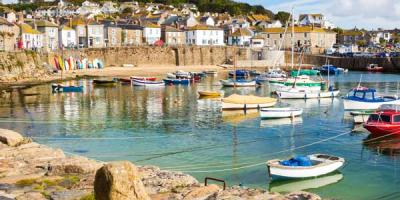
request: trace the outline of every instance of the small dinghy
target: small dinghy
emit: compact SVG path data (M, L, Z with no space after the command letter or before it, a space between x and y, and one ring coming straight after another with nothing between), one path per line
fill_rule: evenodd
M55 92L83 92L83 86L65 86L58 84L52 84L52 91Z
M165 84L170 85L189 85L190 83L190 79L165 79L163 80Z
M305 178L316 177L328 174L337 170L344 165L345 161L343 158L329 155L321 154L313 154L308 156L297 156L292 158L288 160L282 160L276 159L267 161L268 170L270 177L297 178Z
M138 86L155 87L161 87L165 86L165 83L162 81L157 81L143 80L135 79L131 79L133 87L134 86Z
M249 80L244 80L240 79L235 81L236 80L229 79L227 80L220 80L221 84L225 87L255 87L256 85L256 81L252 80L248 81Z
M136 76L132 76L130 77L132 81L132 79L140 80L155 81L156 81L156 77L146 77Z
M98 86L115 86L117 82L116 79L110 80L95 79L94 81L93 79L93 84L97 85Z
M262 108L260 111L260 117L263 119L270 119L287 118L291 118L296 117L302 115L303 111L303 109L299 108L292 108L289 107L285 108Z
M221 96L221 93L216 91L198 91L198 92L201 97L206 97L204 96L211 97L217 97Z
M249 95L242 95L234 94L230 96L222 99L222 110L238 110L257 109L269 107L270 107L274 106L277 102L277 100L273 98L267 97L260 97Z

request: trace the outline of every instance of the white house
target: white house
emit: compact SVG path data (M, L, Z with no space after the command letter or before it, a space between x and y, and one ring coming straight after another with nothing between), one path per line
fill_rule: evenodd
M253 35L252 31L246 28L240 28L238 29L228 37L228 43L229 45L244 46L250 46L251 42L251 39Z
M251 42L250 46L253 48L263 48L265 44L265 40L264 39L261 35L256 35L258 36L253 36L255 37L251 38Z
M161 36L161 27L155 24L148 22L144 25L143 30L143 34L144 42L150 45L153 45L156 41L160 40Z
M184 26L187 27L192 27L198 25L199 23L192 12L191 11L189 15L184 21Z
M43 32L43 45L47 51L53 50L57 49L59 45L58 36L58 25L52 22L44 20L37 20L39 21L34 21L35 26L36 25L38 32L39 30L42 34Z
M332 29L337 27L331 22L326 19L324 15L320 14L301 14L299 17L298 24L302 26L315 26L327 29Z
M59 31L59 35L60 47L73 47L75 46L77 41L76 34L75 30L67 26L63 26Z
M281 20L274 20L270 22L267 26L267 28L281 28L283 26L281 22L279 21Z
M107 14L111 14L119 12L119 10L116 6L116 3L115 3L111 1L107 1L103 3L101 10L101 12Z
M215 26L215 20L210 16L205 16L200 18L200 23L204 25L211 26Z
M219 45L217 46L225 45L224 40L224 31L220 28L203 25L197 25L193 27L192 27L185 31L186 37L186 44L203 46L204 45Z
M39 49L43 47L43 34L40 32L34 29L29 25L24 23L22 23L21 25L20 23L21 33L21 38L22 47L23 49L27 49L34 50Z

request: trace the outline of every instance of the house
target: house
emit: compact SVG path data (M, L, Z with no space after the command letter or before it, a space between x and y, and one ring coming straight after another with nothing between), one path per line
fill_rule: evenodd
M215 20L210 16L205 16L201 17L199 21L201 22L199 23L207 26L215 26Z
M294 32L295 47L299 49L306 48L313 52L323 52L324 50L332 47L332 45L336 43L336 33L332 31L326 29L307 26L299 27L297 26L293 28ZM285 35L285 28L268 28L263 30L260 34L264 37L265 45L273 49L277 49L280 45L279 45L282 40L283 42L282 49L290 49L292 45L292 35L289 30L292 30L292 27L288 27L288 31Z
M197 25L195 26L190 28L185 31L186 40L186 44L203 46L204 45L217 45L222 46L220 45L225 45L224 40L224 30L223 30L219 28L210 26L202 25Z
M258 23L263 22L270 22L271 20L268 16L259 14L251 14L247 16L247 21L253 26L254 26Z
M6 18L0 17L0 51L14 51L17 43L17 37L19 36L20 28L14 24L9 22Z
M102 24L104 24L104 28L105 46L108 47L117 47L121 46L122 40L122 28L118 26L113 22L109 22L105 23Z
M88 1L84 1L81 6L77 9L77 13L80 15L88 15L90 14L97 15L101 13L101 9L99 5L99 4L92 2Z
M223 14L219 14L215 19L215 24L213 25L218 26L222 26L226 24L229 24L232 20L231 16L229 14L225 13Z
M267 26L266 28L278 28L283 27L282 22L281 24L280 20L272 20Z
M338 43L345 45L351 45L358 44L356 43L365 39L365 33L362 31L355 29L351 30L344 30L343 33L342 33L337 36L338 38ZM378 42L379 44L379 41Z
M161 30L160 26L157 25L149 22L146 22L143 27L143 39L144 43L149 44L147 45L152 45L157 41L161 39Z
M23 24L20 24L20 31L21 35L20 40L18 46L20 49L24 49L35 50L39 49L43 47L43 34L40 32L34 29L29 25L25 23L21 23Z
M258 35L251 38L250 46L253 48L263 48L264 46L264 42L265 42L263 37L260 35Z
M121 12L127 8L129 8L133 10L134 11L139 9L139 3L136 1L128 1L126 2L120 2L119 11Z
M137 46L142 44L143 32L143 27L138 25L132 24L118 24L118 25L122 30L121 37L121 41L123 46Z
M104 41L104 25L95 21L89 21L87 24L87 47L90 48L101 48L105 46Z
M33 22L37 28L37 30L43 33L43 47L45 47L45 50L48 51L54 50L58 49L59 44L58 37L58 25L52 22L44 20L39 20Z
M301 26L314 26L327 29L331 29L336 28L336 26L325 18L325 16L321 14L301 14L300 16L299 14L298 24Z
M191 12L188 17L186 17L181 24L184 26L182 27L193 27L199 24L199 23L196 18L195 18L193 13Z
M70 25L68 25L74 29L76 33L76 37L77 41L76 42L79 48L87 47L88 42L87 37L87 30L86 23L82 17L75 17L70 20Z
M76 34L75 30L70 27L66 26L61 26L59 30L59 44L61 48L69 48L74 47L77 45L77 41Z
M238 29L228 37L228 43L229 45L244 46L250 46L251 42L251 39L253 35L252 31L246 28L240 28Z
M119 12L119 9L117 7L116 3L115 3L111 1L105 1L102 6L101 11L102 13L107 14L111 14Z
M173 27L167 26L162 28L162 40L168 45L184 45L186 41L185 39L185 35L184 31L175 28Z
M4 18L10 23L15 23L17 21L16 14L14 11L5 7L1 7L0 10L0 16Z

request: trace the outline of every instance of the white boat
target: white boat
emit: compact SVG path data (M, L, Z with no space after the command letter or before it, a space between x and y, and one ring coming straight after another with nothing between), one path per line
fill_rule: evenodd
M356 124L361 124L367 122L368 119L370 115L374 113L374 111L351 111L350 114L353 118L353 122Z
M177 78L175 74L171 73L167 73L166 76L168 79L176 79Z
M343 98L344 108L346 110L374 110L378 109L381 105L388 104L400 104L400 100L398 97L394 96L375 96L376 90L374 89L362 87L356 87L358 88L353 88L347 95L347 96Z
M221 84L226 87L255 87L256 85L256 81L239 80L233 81L235 80L229 79L227 80L220 80Z
M260 111L260 117L263 119L269 119L286 118L292 118L298 116L299 116L303 113L303 109L299 108L292 108L289 107L285 108L262 108Z
M155 81L143 80L135 79L131 79L131 81L132 85L137 86L155 87L161 87L165 86L165 83L162 81Z
M337 170L344 165L345 161L343 158L329 155L321 154L314 154L306 157L296 157L289 160L281 160L277 159L271 160L267 162L268 171L270 176L289 178L305 178L316 177L331 173ZM296 166L290 164L288 166L286 162L293 162L295 161L302 161Z
M274 106L277 102L277 100L273 98L267 97L260 97L254 96L240 95L234 94L230 96L221 100L222 102L222 110L239 110L256 109L270 107Z
M278 91L276 92L280 99L302 99L321 98L331 98L336 97L338 96L340 91L338 90L328 91L308 90L293 88L293 89L286 91Z
M191 74L190 72L186 72L182 70L179 70L177 71L173 74L177 77L176 78L188 79L192 78Z

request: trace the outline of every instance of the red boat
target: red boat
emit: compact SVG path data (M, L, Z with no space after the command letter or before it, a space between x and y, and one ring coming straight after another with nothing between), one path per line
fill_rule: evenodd
M384 70L384 68L379 66L376 64L370 64L367 68L368 71L376 72L380 72Z
M155 81L156 79L156 77L145 77L135 76L131 76L131 79L140 80Z
M119 78L119 80L121 83L125 83L128 84L129 83L130 84L131 83L131 79L127 78Z
M373 114L370 115L367 122L364 124L364 128L366 128L370 133L371 131L371 135L377 136L390 135L400 135L400 110L396 108L400 106L398 105L390 105L393 107L397 107L395 108L391 108L381 109Z

